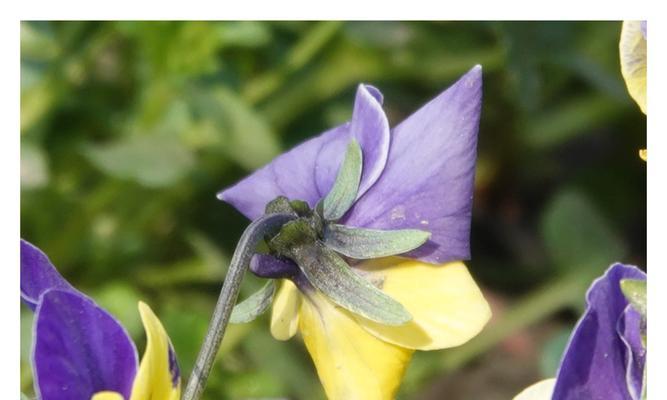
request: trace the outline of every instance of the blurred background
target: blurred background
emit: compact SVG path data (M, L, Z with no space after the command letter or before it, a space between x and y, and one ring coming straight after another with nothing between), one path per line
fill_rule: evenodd
M136 306L140 298L152 305L169 332L186 378L193 364L237 239L249 222L232 207L215 199L215 194L299 142L350 118L357 83L371 83L383 91L390 124L395 125L477 63L484 65L484 94L473 217L471 269L493 306L494 318L482 334L460 348L415 354L399 395L399 399L464 399L506 400L537 379L553 376L570 331L583 308L585 289L615 260L646 267L646 166L636 153L645 146L646 119L627 93L620 73L618 49L621 22L104 22L24 22L21 26L21 236L44 250L68 281L93 297L124 323L143 351L145 340ZM325 397L300 338L280 343L270 336L266 314L251 324L230 326L206 393L206 399L240 399L263 398L320 399ZM30 359L32 313L22 305L22 391L33 396ZM248 275L241 296L252 293L262 282Z

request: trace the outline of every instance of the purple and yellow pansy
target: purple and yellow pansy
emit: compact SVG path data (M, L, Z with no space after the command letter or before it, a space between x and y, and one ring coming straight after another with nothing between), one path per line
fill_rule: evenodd
M273 299L270 331L277 340L288 340L300 331L329 399L390 399L394 397L414 350L433 350L459 346L478 334L491 317L490 308L462 260L470 259L469 243L479 118L481 109L482 79L481 66L475 66L450 87L392 129L382 107L383 97L377 88L363 84L358 87L351 120L299 145L218 195L250 219L255 220L269 210L276 198L297 202L304 215L320 215L303 221L302 229L311 231L309 253L323 255L324 264L312 265L296 250L275 254L254 255L249 268L258 276L279 279L281 285ZM326 264L331 260L342 266L339 272L361 278L390 298L398 316L388 324L367 308L360 312L339 296L332 296L316 275L331 267ZM390 237L391 232L411 235L417 245L404 247L398 246L373 252L384 245L376 237ZM354 190L346 194L336 193L340 202L327 204L345 173L357 179ZM356 157L360 166L356 175L349 173L348 161ZM356 295L350 291L343 295L352 298Z
M593 282L586 295L587 307L572 333L562 358L556 377L536 383L523 391L513 400L579 400L583 399L626 400L640 400L645 399L646 332L645 293L637 296L633 286L645 284L646 274L635 266L617 263L611 266L604 275ZM643 297L643 301L635 302L633 297Z
M34 313L32 363L35 391L39 400L179 400L181 390L180 373L174 350L164 328L149 306L142 302L137 306L147 335L147 344L143 358L139 364L136 347L124 327L110 314L85 295L73 287L61 276L45 254L38 248L25 240L21 240L21 299Z

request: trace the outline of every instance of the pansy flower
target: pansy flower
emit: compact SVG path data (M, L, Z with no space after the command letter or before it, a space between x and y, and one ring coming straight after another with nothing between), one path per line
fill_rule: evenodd
M92 299L75 289L60 275L44 253L40 249L21 239L21 298L28 307L35 312L33 332L32 367L37 399L45 400L178 400L181 392L180 374L174 351L164 328L149 306L140 301L138 309L147 335L147 344L143 358L139 365L136 347L123 326L110 314L95 303Z
M646 274L636 267L618 263L611 266L604 275L593 282L586 295L587 309L575 327L565 350L556 378L542 381L528 388L518 395L514 400L578 400L582 399L601 400L639 400L644 398L645 385L646 335L646 307L645 288Z
M646 21L624 21L619 44L620 54L621 71L625 81L628 90L633 99L637 102L642 112L646 113L647 55L647 26Z
M642 112L646 114L647 78L647 25L646 21L624 21L619 44L621 71L629 93L639 106ZM646 148L639 151L640 157L646 161Z
M249 268L260 277L279 279L279 288L274 296L272 286L237 305L231 322L246 321L248 304L273 303L270 330L277 340L287 340L300 331L329 399L392 399L414 350L436 350L460 345L479 333L490 317L490 307L462 261L470 257L469 241L477 139L481 105L482 71L477 65L449 88L392 129L382 108L383 96L375 87L361 84L357 90L351 120L301 144L217 195L252 220L272 212L292 212L297 219L284 225L280 233L268 242L270 252L253 256Z

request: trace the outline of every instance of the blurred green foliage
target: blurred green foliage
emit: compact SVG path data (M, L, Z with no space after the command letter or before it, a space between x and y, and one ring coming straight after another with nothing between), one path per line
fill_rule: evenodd
M385 108L393 126L475 64L484 66L484 102L480 133L470 268L485 290L511 304L478 338L457 349L417 354L408 372L400 398L432 398L425 394L442 376L467 369L470 362L529 325L539 322L555 325L544 351L531 368L553 374L563 342L563 329L570 329L583 303L583 292L593 278L616 260L645 266L646 245L646 170L636 151L645 147L645 117L627 95L617 62L620 22L24 22L21 26L21 235L44 250L67 279L112 311L125 325L142 348L144 341L136 305L140 298L152 305L169 331L186 377L192 367L236 240L248 222L229 206L215 199L215 193L264 164L284 149L350 118L355 87L360 82L373 83L385 93ZM265 316L252 323L230 327L206 395L208 399L282 397L313 400L324 396L301 341L278 342L271 338ZM22 390L32 394L29 360L31 314L22 307ZM531 380L494 391L507 399ZM244 297L260 286L261 280L249 277L242 288ZM479 390L464 398L491 398Z

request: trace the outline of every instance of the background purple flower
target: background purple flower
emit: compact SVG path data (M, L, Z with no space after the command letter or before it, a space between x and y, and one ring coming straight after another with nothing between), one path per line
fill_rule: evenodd
M574 400L587 399L598 400L636 400L640 399L645 356L645 350L641 343L640 332L640 316L631 306L621 290L620 283L622 279L634 279L645 280L647 275L636 267L618 263L611 266L605 274L593 283L587 294L587 309L575 328L565 351L558 373L553 396L553 400Z
M162 393L165 400L176 400L180 395L180 374L172 347L160 323L147 305L140 303L139 308L148 337L146 349L140 368L136 348L128 333L119 321L88 297L71 286L57 271L46 255L39 248L21 239L21 298L35 313L33 335L32 363L36 395L39 400L89 400L98 392L115 392L127 400L148 398L141 393L151 392Z
M134 344L125 330L114 317L99 307L91 300L76 292L56 289L51 289L44 292L37 308L35 322L35 338L33 354L33 363L36 392L41 400L90 400L93 394L102 391L115 391L129 399L138 363L137 353Z
M33 354L32 360L36 393L41 400L89 400L96 393L102 391L115 391L129 399L138 364L137 352L134 344L126 330L116 319L86 296L72 287L58 272L44 253L29 242L21 240L21 297L28 306L35 311Z

